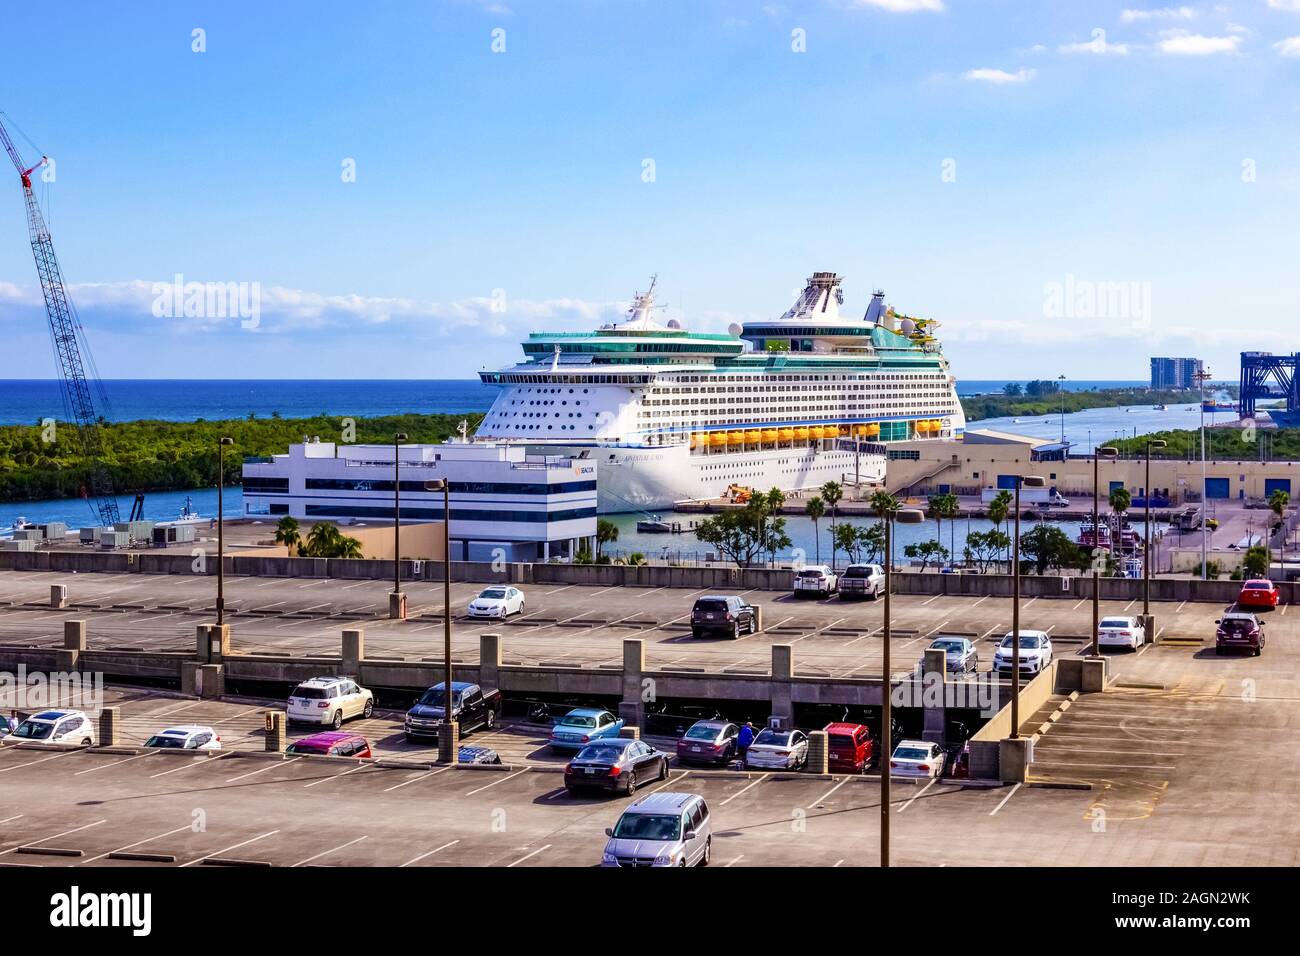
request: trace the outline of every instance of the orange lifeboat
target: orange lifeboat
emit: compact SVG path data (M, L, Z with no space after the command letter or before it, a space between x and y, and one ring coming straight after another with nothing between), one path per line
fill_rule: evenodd
M821 426L814 426L809 428L808 433L809 440L819 440L825 437L825 429Z
M762 432L758 428L744 431L744 441L747 443L754 444L759 443L762 439Z
M727 434L724 432L715 432L709 434L709 441L712 446L725 446L727 443Z
M778 429L763 429L761 433L761 440L765 443L775 443L778 439Z
M778 436L777 440L781 442L787 442L793 440L794 436L794 428L782 428L778 430Z
M744 431L737 430L725 433L725 440L729 446L738 446L743 445L745 438Z
M794 438L797 440L808 440L810 430L806 427L796 427L794 430Z

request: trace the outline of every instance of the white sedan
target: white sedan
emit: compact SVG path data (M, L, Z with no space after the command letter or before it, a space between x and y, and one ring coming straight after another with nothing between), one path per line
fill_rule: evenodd
M1127 647L1134 651L1145 643L1145 630L1139 618L1131 616L1103 617L1099 623L1098 636L1098 646Z
M525 607L524 593L515 587L495 586L484 589L467 607L469 617L496 618L504 618L514 614L522 614Z
M893 777L908 777L921 779L938 777L943 769L945 757L943 750L937 743L915 740L903 740L897 746L890 761L890 772Z
M765 727L756 737L749 747L745 757L745 768L754 767L769 769L795 770L801 768L807 762L808 746L807 734L797 730L783 731Z
M166 729L152 736L146 741L145 746L150 748L196 750L221 750L220 737L211 726L185 725Z
M1019 669L1022 673L1039 673L1051 662L1053 654L1051 641L1046 632L1035 630L1020 630L1018 653L1014 643L1013 635L1009 632L1003 638L994 655L994 670L999 673L1012 670L1018 659Z

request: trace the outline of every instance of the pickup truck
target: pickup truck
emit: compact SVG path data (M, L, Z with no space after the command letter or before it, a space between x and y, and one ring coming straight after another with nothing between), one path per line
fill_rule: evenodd
M838 576L826 565L812 565L804 568L796 573L793 584L793 593L795 597L810 595L820 598L828 596L836 592L838 585Z
M458 721L460 733L463 737L480 728L491 730L501 713L502 697L499 690L484 690L477 684L452 681L452 698L453 718ZM426 690L406 714L404 729L407 742L436 738L444 716L445 692L444 683L440 682Z
M841 573L838 584L840 600L866 598L876 599L884 592L885 580L884 570L881 566L872 564L851 564Z

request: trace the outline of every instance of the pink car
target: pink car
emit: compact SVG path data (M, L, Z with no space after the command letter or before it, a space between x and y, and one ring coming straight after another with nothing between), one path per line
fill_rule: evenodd
M368 758L372 756L369 743L364 737L353 733L337 731L331 731L314 734L294 741L286 748L286 754L303 755L314 755Z

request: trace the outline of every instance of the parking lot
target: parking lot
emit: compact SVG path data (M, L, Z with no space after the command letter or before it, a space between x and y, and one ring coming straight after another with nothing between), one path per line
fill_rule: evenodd
M773 643L791 644L798 673L836 677L880 675L882 603L799 599L783 592L745 591L743 597L763 610L764 632L736 640L691 638L688 621L692 603L703 591L619 587L529 586L525 613L506 622L468 619L463 609L484 585L457 583L452 588L453 660L476 662L479 634L490 630L502 633L506 663L599 666L621 662L623 637L643 638L648 667L694 666L713 671L767 669ZM425 582L410 583L409 620L399 623L386 619L388 581L227 578L227 605L234 653L338 654L342 628L365 627L367 654L412 659L442 657L442 588ZM87 619L91 648L193 649L195 625L213 620L214 584L208 577L10 572L0 576L1 642L59 646L63 619ZM989 668L994 642L1011 627L1009 601L996 597L895 596L893 665L906 669L920 656L927 640L937 633L960 633L977 639L983 671ZM1091 602L1068 597L1027 599L1022 606L1022 627L1045 629L1066 653L1079 649L1091 630ZM1154 604L1159 636L1213 638L1213 619L1223 609L1212 604L1172 603ZM1270 630L1288 636L1300 623L1286 605L1270 615ZM56 611L47 607L50 584L68 584L71 607ZM1102 614L1140 613L1141 601L1103 602ZM1121 659L1116 666L1120 674L1129 666Z

